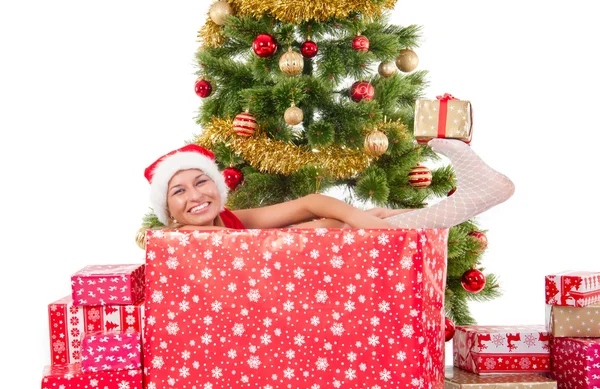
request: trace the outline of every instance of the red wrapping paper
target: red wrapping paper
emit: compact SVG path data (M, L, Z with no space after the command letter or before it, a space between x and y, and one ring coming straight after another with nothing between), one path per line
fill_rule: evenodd
M143 300L144 296L144 264L127 264L123 265L88 265L71 276L72 296L75 305L83 306L98 305L131 305Z
M446 275L447 230L388 230L288 229L208 232L150 231L146 245L147 259L146 317L143 360L147 389L236 387L271 388L444 388L444 324L443 303Z
M528 325L524 326L457 326L453 341L453 349L454 365L464 370L479 374L516 373L542 373L550 371L550 348L549 344L550 336L543 325Z
M561 306L565 306L584 307L595 303L600 302L600 272L578 271L567 271L553 275L547 275L545 281L546 304Z
M81 360L81 338L84 333L100 331L123 330L141 332L143 327L142 317L143 313L143 301L135 305L101 306L88 306L82 307L74 306L70 295L48 305L51 363L52 365L73 363Z
M82 341L81 351L82 359L81 364L83 372L94 372L106 370L126 370L141 369L141 337L139 332L113 331L101 331L83 335Z
M553 378L558 382L558 389L596 389L600 388L600 339L596 338L554 338L552 348L553 363L552 364L552 372Z
M73 364L52 366L47 366L44 368L41 389L142 389L142 371L139 369L133 370L103 371L95 373L85 373L81 371L81 366L78 362Z

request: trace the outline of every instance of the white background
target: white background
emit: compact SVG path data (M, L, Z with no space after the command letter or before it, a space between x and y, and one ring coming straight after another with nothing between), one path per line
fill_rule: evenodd
M143 263L143 252L135 245L134 236L149 205L143 169L161 154L178 147L200 129L192 120L201 101L193 92L196 32L204 23L209 4L207 0L167 2L143 1L114 1L93 2L57 1L5 1L0 7L0 156L2 220L1 242L0 387L38 388L42 367L49 363L47 304L70 293L69 275L87 264ZM599 270L596 222L600 213L595 196L599 112L600 64L596 51L600 28L588 2L528 1L435 1L398 2L391 21L398 25L417 24L424 26L419 68L430 70L428 97L447 92L459 98L471 100L475 111L474 149L493 167L511 177L517 188L514 198L478 217L482 227L488 229L489 247L484 259L486 268L499 275L504 296L486 304L470 304L479 324L542 324L544 320L544 274L570 269Z

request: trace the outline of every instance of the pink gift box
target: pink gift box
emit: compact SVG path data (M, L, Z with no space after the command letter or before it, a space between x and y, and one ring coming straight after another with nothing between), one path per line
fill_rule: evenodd
M82 339L81 351L82 357L81 363L83 372L94 372L106 370L132 370L141 368L141 338L140 333L136 332L114 331L101 331L92 333L85 334Z
M69 295L48 305L48 313L50 336L50 342L51 364L67 364L81 361L81 336L88 332L119 330L142 332L143 301L133 305L77 306L73 305L72 296Z
M453 348L454 366L477 374L508 373L525 373L529 372L542 373L550 371L550 348L549 344L550 336L543 325L527 325L525 326L457 326L453 340Z
M414 388L442 388L444 381L444 319L443 304L446 276L447 230L270 229L262 230L203 232L148 231L146 249L147 282L143 358L146 386L159 388L237 388Z
M600 338L554 338L552 348L553 363L552 364L552 372L553 378L558 382L558 389L593 389L600 388Z
M92 373L88 373L82 372L80 363L73 364L49 366L44 367L41 389L134 389L142 389L142 371L139 369L133 370L103 371Z
M73 300L75 305L85 306L92 305L125 305L134 304L144 299L144 291L145 279L144 270L145 266L142 264L128 264L124 265L88 265L71 276L72 294Z
M600 272L576 271L568 271L546 276L545 281L546 304L552 305L563 306L585 307L600 301Z

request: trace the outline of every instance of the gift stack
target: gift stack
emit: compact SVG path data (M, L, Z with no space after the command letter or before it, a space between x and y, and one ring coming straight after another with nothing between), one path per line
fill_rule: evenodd
M131 265L103 265L87 266L71 276L71 284L72 294L49 304L48 309L50 336L51 364L45 367L41 384L42 389L60 388L65 389L75 388L80 389L142 389L141 357L143 312L145 281L145 264L133 264Z
M146 243L146 294L144 340L144 382L148 389L171 388L347 388L444 388L444 323L443 302L446 278L447 229L402 230L270 229L266 230L172 231L149 231Z
M453 339L453 353L454 367L446 368L446 382L445 387L449 389L468 388L520 388L553 389L557 387L555 381L542 375L551 371L550 344L550 336L543 325L526 325L524 326L457 326Z
M569 271L547 276L545 283L546 293L546 327L553 337L552 348L552 376L558 383L558 388L581 389L595 389L600 388L600 272Z

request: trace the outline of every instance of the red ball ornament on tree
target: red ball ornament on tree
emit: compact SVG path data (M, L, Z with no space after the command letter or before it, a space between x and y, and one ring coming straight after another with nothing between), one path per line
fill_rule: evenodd
M463 274L461 278L461 284L465 290L471 293L477 293L484 289L486 282L484 274L480 271L476 269L470 269Z
M352 42L352 46L354 50L365 52L369 50L370 44L370 43L367 37L361 35L357 35L353 40Z
M318 47L316 43L312 41L308 40L301 45L300 51L302 55L306 58L312 58L316 56L318 52Z
M455 333L455 324L447 317L445 317L445 342L451 341Z
M448 193L447 195L448 197L452 195L456 192L457 188L455 187L453 187Z
M472 231L472 232L468 234L468 235L473 237L477 239L480 243L481 250L485 250L487 248L488 242L487 236L482 232L480 231Z
M356 81L352 86L350 90L350 96L354 102L369 101L373 99L375 91L373 85L366 81Z
M275 54L277 47L277 43L274 37L268 34L259 34L255 39L253 43L253 49L256 55L263 58L268 58Z
M231 166L223 170L223 175L225 179L226 184L231 191L233 191L242 183L244 179L243 172L239 169L235 167Z
M197 79L195 83L195 92L199 97L204 98L209 97L212 92L212 86L210 82L204 79Z

